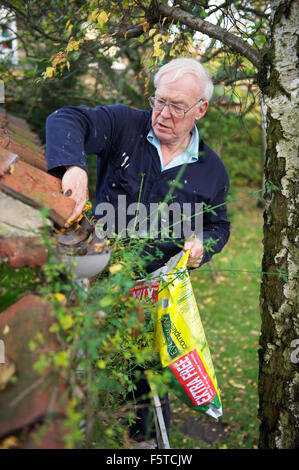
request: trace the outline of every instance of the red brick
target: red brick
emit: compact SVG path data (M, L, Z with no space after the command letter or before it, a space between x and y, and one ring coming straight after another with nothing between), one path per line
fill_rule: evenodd
M8 123L11 123L21 129L31 132L30 129L30 127L28 123L25 119L15 116L9 113L6 113L6 119Z
M8 121L6 113L4 109L5 108L0 108L0 130L3 129L5 129L7 125Z
M18 199L35 207L45 206L50 208L50 218L55 221L58 225L63 226L72 214L75 203L72 199L64 196L61 192L61 181L58 179L24 162L20 161L14 165L14 169L12 174L6 174L0 178L0 189Z
M41 149L35 149L31 148L23 143L18 141L17 139L12 140L10 137L10 143L8 149L13 152L18 154L19 158L25 162L37 168L46 172L47 168L45 156L41 151Z
M14 120L13 122L9 122L6 128L10 139L10 143L8 148L12 151L18 154L20 159L44 171L47 171L47 167L45 155L40 145L38 137L24 126L18 127Z
M49 424L43 423L31 432L24 441L21 449L65 449L64 438L66 432L71 432L71 430L66 430L63 424L63 419L57 419Z
M0 238L0 259L8 258L8 262L10 266L15 267L19 267L26 266L33 267L37 265L40 266L44 265L47 261L47 249L42 243L40 239L32 237L28 238L19 237L17 238Z
M10 140L9 136L4 133L1 133L0 136L0 147L4 149L5 149L9 146Z
M41 147L40 141L37 135L31 131L27 122L23 119L6 113L3 107L0 111L0 147L5 148L18 155L20 159L44 171L47 171L47 166L44 152Z
M5 345L5 360L13 362L16 367L16 373L17 379L16 383L9 383L0 393L0 438L7 435L20 431L36 422L41 420L50 412L57 416L64 415L64 408L67 398L65 385L60 377L59 383L53 381L54 377L53 372L48 369L41 375L32 368L34 364L42 353L60 348L55 335L49 332L49 328L54 319L50 314L52 308L51 304L34 295L26 295L0 315L0 333ZM41 333L45 343L33 352L29 350L28 342L34 338L37 333ZM6 365L0 364L0 368Z

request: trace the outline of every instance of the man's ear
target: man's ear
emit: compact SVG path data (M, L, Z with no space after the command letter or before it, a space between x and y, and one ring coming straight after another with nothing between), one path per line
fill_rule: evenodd
M202 118L206 114L209 104L209 102L208 101L204 101L202 102L201 102L197 109L196 118L196 120L198 120Z

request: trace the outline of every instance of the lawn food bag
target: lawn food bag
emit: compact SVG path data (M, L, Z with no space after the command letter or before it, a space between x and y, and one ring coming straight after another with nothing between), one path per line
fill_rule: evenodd
M218 419L222 414L222 408L220 394L209 349L194 295L187 266L189 251L181 253L175 257L176 266L172 268L170 264L154 273L155 279L158 275L161 280L156 279L150 282L139 282L129 293L139 299L146 298L151 299L156 314L154 335L155 341L155 349L159 352L162 368L170 368L172 378L171 389L177 396L191 408L204 413Z

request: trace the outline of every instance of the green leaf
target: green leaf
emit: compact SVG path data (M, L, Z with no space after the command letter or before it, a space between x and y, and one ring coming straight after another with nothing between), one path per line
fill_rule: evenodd
M113 298L110 296L104 296L100 301L101 308L102 307L106 307L112 304L113 302Z
M65 315L61 317L60 322L63 329L66 330L72 327L73 323L73 319L71 315Z

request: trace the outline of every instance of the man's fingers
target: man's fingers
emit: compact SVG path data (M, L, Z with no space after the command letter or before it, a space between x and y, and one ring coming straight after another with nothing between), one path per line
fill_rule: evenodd
M63 177L62 182L62 189L65 196L69 197L75 201L75 206L73 212L71 216L65 225L67 228L71 223L71 221L75 220L82 212L85 204L87 200L88 189L88 179L87 174L84 170L79 167L74 166L67 169Z
M183 251L189 251L187 250L191 249L191 243L189 242L185 242L183 247Z
M70 217L69 218L65 225L65 227L69 227L76 218L82 213L85 203L82 205L76 205L74 210Z
M185 242L183 247L183 251L187 251L190 250L189 256L188 259L187 266L195 268L199 267L202 260L204 248L202 242L198 239L197 239L193 237Z

